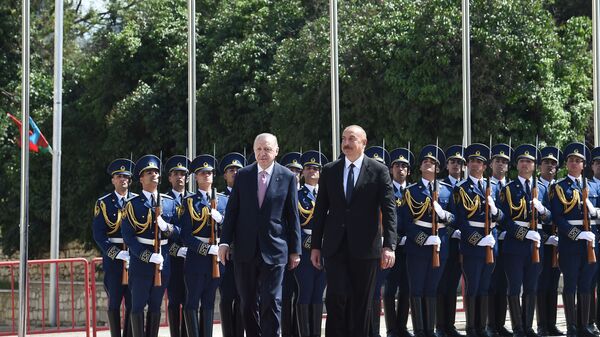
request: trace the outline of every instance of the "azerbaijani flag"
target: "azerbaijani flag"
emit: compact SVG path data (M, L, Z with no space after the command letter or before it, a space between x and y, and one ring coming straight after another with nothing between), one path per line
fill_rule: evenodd
M29 118L29 122L31 130L29 130L29 141L30 151L38 153L48 153L53 154L52 149L44 136L36 124L30 116ZM19 129L20 134L22 134L22 125L21 121L9 113L6 115L16 124ZM21 146L20 137L18 141L19 146Z

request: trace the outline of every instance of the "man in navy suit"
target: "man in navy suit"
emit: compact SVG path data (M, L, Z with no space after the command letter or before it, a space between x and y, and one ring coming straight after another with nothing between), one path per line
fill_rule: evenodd
M311 255L311 261L316 268L323 268L322 257L326 268L328 288L326 298L328 316L326 326L326 336L361 337L368 337L372 311L372 303L376 282L377 268L387 269L394 265L397 236L396 231L396 215L394 191L388 168L375 160L367 157L364 153L367 142L366 132L359 125L353 125L346 128L342 135L342 146L344 157L324 166L319 182L320 189L316 200Z
M239 170L227 205L225 218L222 229L219 251L220 260L225 264L229 259L229 245L235 244L236 253L234 257L236 285L241 299L242 311L247 337L264 336L278 336L281 322L281 287L285 265L291 270L299 264L301 248L299 220L297 206L297 182L293 173L274 161L279 149L276 136L264 133L257 136L253 147L257 162Z

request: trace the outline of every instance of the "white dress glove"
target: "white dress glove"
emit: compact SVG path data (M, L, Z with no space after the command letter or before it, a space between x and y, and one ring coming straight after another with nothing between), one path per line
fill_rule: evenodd
M492 234L488 234L488 235L482 238L477 244L479 246L486 247L484 246L494 247L494 246L496 242Z
M432 235L428 237L425 242L424 245L439 245L441 244L441 240L439 236L435 235Z
M211 216L217 223L221 223L223 219L223 215L217 210L213 208L212 210L211 208Z
M595 217L597 214L597 210L593 204L589 199L586 199L586 203L588 210L589 215L593 217Z
M436 201L433 202L434 209L436 213L441 220L446 220L448 216L447 214L448 212L444 210L442 206Z
M188 247L181 247L177 252L177 256L180 257L186 258Z
M545 207L539 199L535 198L532 200L533 207L537 210L540 215L544 215L547 211L546 207Z
M152 254L149 260L150 263L158 264L159 265L163 263L164 261L164 259L162 255L157 253L152 253Z
M160 230L162 231L166 231L169 227L169 223L168 223L163 219L161 215L159 215L157 219L158 225Z
M211 245L208 252L209 255L218 255L218 245Z
M595 246L595 234L590 231L582 231L576 238L576 240L585 240L589 241L593 243L593 246Z
M487 202L489 206L491 214L494 216L495 216L498 214L498 210L492 197L493 196L488 196L487 198Z
M456 229L453 233L451 237L451 238L456 239L461 239L461 231L458 229Z
M540 245L541 238L540 235L537 231L529 230L526 235L526 239L527 239L531 240L535 242L537 247L541 246Z
M404 246L406 242L406 236L402 236L400 240L400 241L399 245Z
M124 261L129 262L130 258L130 256L129 252L125 250L121 250L117 255L115 258L115 259L119 259Z
M498 236L498 240L504 240L506 235L506 231L502 231Z
M558 246L558 242L559 240L558 236L552 235L550 236L549 236L545 243L545 245L547 245Z

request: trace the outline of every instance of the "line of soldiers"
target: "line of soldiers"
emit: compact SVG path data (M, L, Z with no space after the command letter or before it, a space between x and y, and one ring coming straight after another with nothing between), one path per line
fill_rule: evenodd
M527 143L512 149L508 144L453 146L444 151L436 145L424 146L416 160L409 148L397 148L390 152L379 146L371 147L364 153L389 167L396 198L399 242L394 268L379 271L373 305L372 336L379 336L382 297L388 337L463 337L455 326L457 290L462 275L465 282L463 303L466 311L466 335L474 337L565 335L556 328L557 290L561 271L564 278L563 298L568 336L600 336L593 323L597 321L593 292L598 280L596 263L590 263L590 250L597 254L597 222L600 188L600 148L589 150L583 143L571 143L562 152L555 147L538 148ZM220 289L220 312L224 336L244 336L232 264L220 267L220 278L215 278L212 271L218 243L211 240L211 233L217 236L237 169L246 165L246 157L236 152L225 155L219 163L212 155L200 155L190 162L185 156L175 156L163 163L154 155L143 156L135 163L126 159L116 159L107 169L116 190L97 200L93 225L94 238L103 253L104 283L108 296L108 319L112 336L121 336L120 305L124 298L126 308L123 336L157 336L160 319L160 306L164 291L168 289L168 313L171 336L212 336L215 294ZM303 257L297 270L286 272L284 279L281 328L283 336L320 336L326 271L316 270L306 257L310 256L312 213L318 193L319 171L328 160L319 150L302 153L295 152L284 155L279 162L297 174L299 187L298 207L302 228ZM218 167L228 186L224 193L216 193L211 186ZM167 175L172 188L165 194L157 193L162 169ZM194 194L185 190L186 181L193 172L197 189ZM136 194L128 190L133 179L141 181L142 193ZM557 169L566 161L567 177L555 181ZM518 177L511 181L506 176L511 163L517 167ZM410 185L409 178L417 164L420 178ZM513 332L504 328L508 306ZM583 171L591 163L594 178L586 179ZM410 307L413 334L406 328ZM533 319L537 304L537 334L533 329ZM157 268L162 279L156 287ZM437 178L445 168L449 175ZM129 275L129 285L125 284L124 275ZM144 323L144 309L147 305L147 315ZM584 211L590 220L584 222Z

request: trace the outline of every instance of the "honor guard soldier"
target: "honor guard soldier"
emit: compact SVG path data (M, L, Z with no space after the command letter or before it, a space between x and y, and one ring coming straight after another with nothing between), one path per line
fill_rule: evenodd
M588 189L586 178L582 176L586 163L590 160L590 151L583 143L572 143L567 145L564 151L568 176L558 181L550 190L551 209L554 222L557 224L559 236L559 266L563 274L563 299L567 329L567 336L591 337L595 335L586 324L589 320L591 299L590 299L594 274L596 270L595 255L597 254L596 235L597 230L594 226L590 226L589 219L584 219L584 211L588 212L589 216L596 218L597 210L591 201L583 197ZM579 297L579 309L575 311L575 296L577 290ZM577 322L578 312L581 316L581 321Z
M370 337L379 337L381 310L381 288L391 269L380 269L377 272L375 289L373 297L372 310L372 320ZM380 163L384 165L389 169L390 163L390 156L387 150L380 146L373 146L365 149L365 155L376 160Z
M299 336L297 314L294 309L297 307L298 295L298 283L295 274L295 270L289 270L286 268L283 279L282 288L281 322L281 331L282 337L295 337ZM295 174L299 190L301 173L303 168L301 164L301 153L297 152L290 152L281 157L280 164L286 167Z
M129 190L134 163L127 159L117 159L109 164L107 171L111 178L111 182L114 187L114 191L98 199L95 206L94 217L92 226L94 239L102 252L104 276L103 283L108 296L108 320L111 337L121 337L121 321L120 317L121 301L125 299L125 315L123 336L131 337L131 327L129 323L129 319L131 308L131 295L127 283L127 268L130 258L129 253L124 243L120 230L124 213L124 208L126 200L134 196Z
M224 337L244 337L243 321L241 314L240 299L235 284L234 267L234 263L227 263L223 269L219 288L220 294L220 299L219 308L221 323L222 333ZM220 162L220 169L226 182L226 187L222 194L227 197L222 199L222 201L227 201L232 189L238 169L245 167L246 159L242 154L235 152L231 152L224 156ZM226 207L226 202L222 202L217 205L219 209ZM231 255L235 254L233 245L231 245Z
M496 230L498 236L497 247L498 254L496 257L495 266L493 272L489 292L488 318L487 327L488 333L492 336L509 337L513 334L505 328L507 309L507 281L504 264L504 257L502 251L503 241L506 234L505 230L500 223L497 223ZM509 169L510 162L512 161L513 150L508 144L497 144L491 147L491 161L492 177L489 179L494 183L492 193L495 197L499 194L500 190L510 182L506 175Z
M185 322L181 315L181 308L183 307L185 298L184 269L184 264L187 248L182 243L181 238L179 238L170 243L171 275L167 288L168 302L168 313L169 325L171 337L187 336ZM168 173L168 178L171 188L166 194L173 198L177 206L178 224L183 212L183 200L192 194L185 190L190 165L190 161L185 156L179 155L175 155L167 160L164 165L164 171Z
M561 336L565 333L561 331L556 327L557 312L558 287L560 276L560 270L558 267L557 253L558 239L556 226L553 221L550 219L542 222L543 237L547 237L542 247L543 251L542 270L538 282L537 303L536 314L538 330L538 335L543 336ZM562 152L557 147L549 146L541 149L540 177L538 179L539 183L545 187L546 193L545 198L548 198L548 192L552 184L554 184L557 171L562 164L564 158ZM540 200L544 200L543 199L540 193Z
M133 332L133 337L157 337L160 323L161 305L166 286L169 282L170 270L170 262L168 248L169 239L175 240L180 232L177 221L176 203L169 195L157 193L160 182L160 174L161 162L159 158L153 155L147 155L140 158L136 163L134 176L138 177L142 186L142 194L130 198L125 207L126 216L121 227L123 238L132 254L130 262L129 275L129 281L132 297L132 306L131 321ZM143 312L147 304L148 310L145 334Z
M597 147L591 150L591 157L592 163L591 165L593 176L590 181L590 187L589 198L595 206L600 206L600 189L600 147ZM600 326L600 301L594 298L594 290L591 297L592 303L590 315L590 326L594 331L594 333L598 335L598 329L593 325L594 321L599 328ZM595 279L593 284L598 294L600 294L600 275L597 268ZM595 224L597 227L600 221L597 217L597 219L591 220L591 224Z
M540 201L539 197L546 195L545 186L538 182L535 173L541 154L534 145L525 144L517 147L512 155L515 159L518 172L518 179L507 184L500 192L500 207L505 215L501 223L506 233L501 253L504 257L505 269L508 285L508 301L513 333L514 337L538 337L532 328L536 299L537 283L542 267L541 258L543 254L540 243L547 238L541 236L543 221L549 222L551 214L546 206L547 200ZM523 302L520 301L521 288L523 291Z
M444 270L438 287L436 323L437 337L465 337L458 332L455 326L455 322L457 295L457 291L461 276L461 271L459 247L461 231L455 225L447 225L446 227L448 238L448 256ZM454 188L462 179L466 161L464 157L465 148L460 145L452 145L446 151L446 167L449 175L441 181Z
M394 266L390 270L388 276L385 281L383 295L384 311L384 315L387 332L387 337L413 337L411 333L407 330L407 324L409 309L409 287L406 266L406 253L405 249L406 237L406 233L402 225L401 218L401 208L403 204L403 197L407 187L411 168L414 164L414 156L410 150L405 148L398 148L391 151L390 155L392 163L390 168L396 201L398 244L395 251L396 258ZM396 295L398 303L396 307Z
M463 257L462 268L466 286L465 294L463 301L466 313L466 332L468 337L487 336L485 326L488 314L488 293L490 285L492 272L494 268L493 258L496 252L494 249L496 241L494 229L496 221L502 218L502 213L495 205L495 197L492 192L494 183L490 181L488 190L488 182L483 177L490 154L490 149L484 144L471 144L465 150L469 177L459 183L455 189L455 197L457 201L457 223L461 233L460 251Z
M451 186L436 179L436 175L445 163L445 155L442 149L434 145L427 145L421 151L419 157L420 169L422 177L418 182L407 187L402 208L402 214L401 221L407 237L405 246L410 295L410 301L414 332L416 337L434 337L437 289L448 255L448 239L446 231L446 225L453 225L455 218L455 208Z
M298 296L297 313L300 335L302 337L314 337L321 336L321 326L323 310L323 296L326 284L325 271L315 268L309 259L303 258L297 268L296 277L298 281L299 289ZM303 166L302 175L304 179L304 183L298 192L298 207L301 226L302 231L301 235L303 256L309 256L311 248L312 226L311 222L317 195L320 170L322 166L328 163L328 159L322 154L317 151L312 150L304 153L301 157L300 161Z
M188 337L211 337L213 328L214 306L216 291L219 285L220 279L215 273L221 265L217 261L216 257L218 249L217 236L218 226L223 220L223 214L211 206L212 197L216 198L217 204L226 203L225 196L218 194L212 189L214 173L218 161L211 155L204 154L196 157L191 163L190 170L194 173L198 190L195 194L184 200L184 213L181 221L183 242L188 248L184 269L184 275L186 290L186 299L184 307L184 316L188 330ZM200 323L198 313L200 307Z

